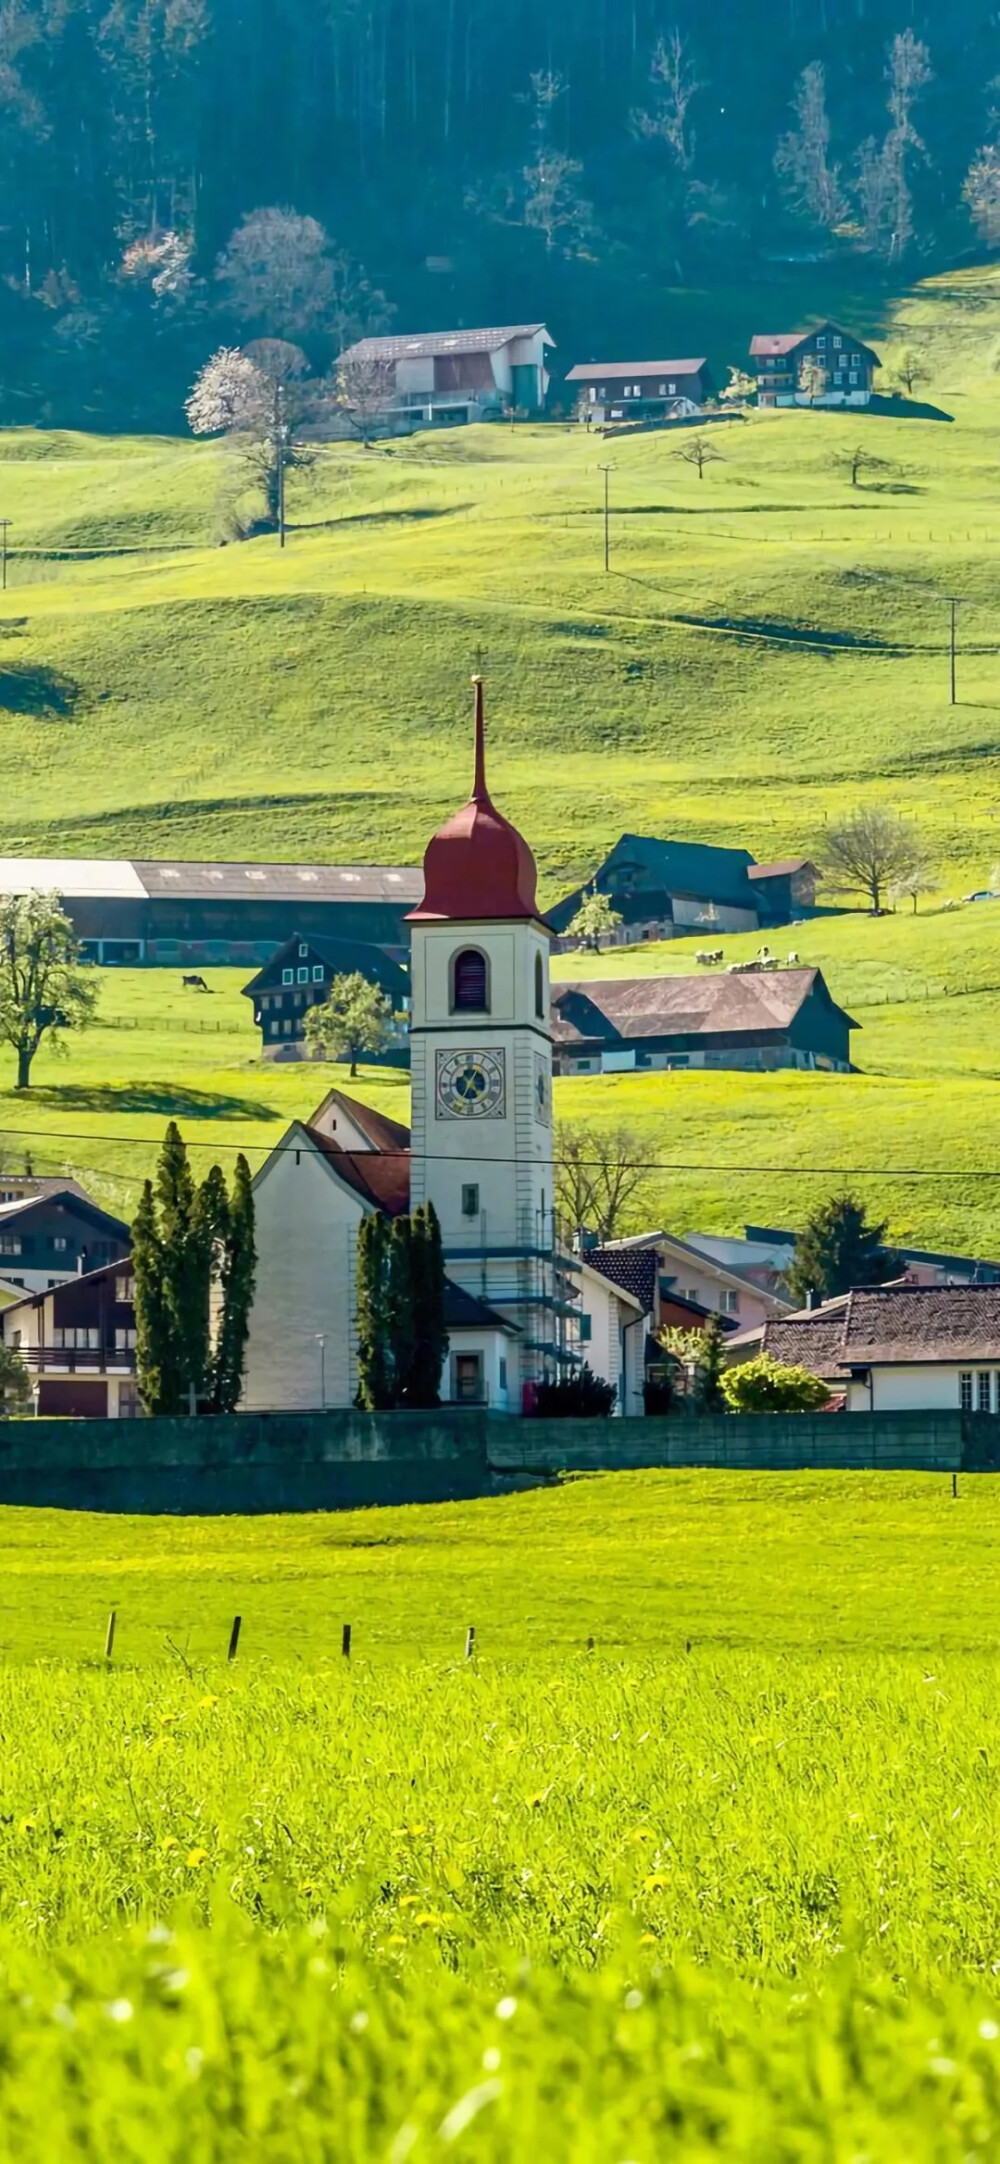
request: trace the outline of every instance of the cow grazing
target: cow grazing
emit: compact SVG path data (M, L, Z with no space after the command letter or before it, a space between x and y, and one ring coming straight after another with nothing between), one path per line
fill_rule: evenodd
M195 973L182 975L182 988L192 988L208 992L210 988L202 975Z

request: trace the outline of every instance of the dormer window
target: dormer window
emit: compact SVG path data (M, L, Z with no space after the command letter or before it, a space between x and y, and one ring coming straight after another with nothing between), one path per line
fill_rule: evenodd
M464 949L455 955L452 962L451 1012L489 1013L489 968L486 956L478 949Z

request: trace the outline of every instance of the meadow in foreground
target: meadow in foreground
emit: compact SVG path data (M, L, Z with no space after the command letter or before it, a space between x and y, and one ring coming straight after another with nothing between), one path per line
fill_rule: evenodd
M593 2164L679 2158L946 2160L995 2155L1000 2132L1000 1884L996 1874L1000 1483L913 1476L613 1475L466 1505L277 1520L157 1521L1 1513L3 1665L0 1689L0 2158L284 2160L549 2157ZM121 1603L115 1667L103 1667L98 1626L110 1598ZM224 1627L237 1604L246 1618L239 1658L226 1667ZM356 1658L340 1659L336 1621L351 1615ZM465 1662L462 1625L475 1619L481 1652Z

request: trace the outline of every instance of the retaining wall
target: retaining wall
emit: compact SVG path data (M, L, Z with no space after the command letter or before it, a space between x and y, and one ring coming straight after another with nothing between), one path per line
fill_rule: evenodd
M349 1411L297 1415L281 1413L131 1421L45 1420L0 1422L0 1504L199 1514L343 1508L453 1499L490 1493L500 1476L552 1477L563 1471L688 1467L775 1470L856 1468L940 1472L1000 1469L1000 1418L946 1413L733 1416L713 1419L585 1420L531 1421L444 1409L436 1413L372 1415Z

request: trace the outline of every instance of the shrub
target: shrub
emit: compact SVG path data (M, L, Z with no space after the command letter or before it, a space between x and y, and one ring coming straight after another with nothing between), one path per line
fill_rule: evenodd
M801 1367L782 1364L763 1352L758 1358L729 1369L722 1377L721 1386L728 1410L735 1413L795 1412L818 1410L828 1402L830 1394L827 1384Z
M556 1382L544 1381L537 1386L535 1417L543 1418L578 1417L609 1417L617 1397L615 1385L597 1377L586 1363L577 1373Z

